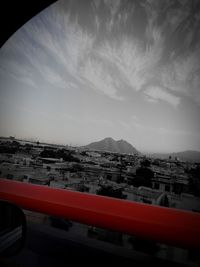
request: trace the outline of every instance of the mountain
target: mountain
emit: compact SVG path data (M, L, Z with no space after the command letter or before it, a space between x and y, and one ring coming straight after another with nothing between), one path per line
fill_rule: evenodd
M199 151L195 151L190 150L186 151L173 153L168 153L164 154L156 153L149 155L152 157L163 158L165 159L170 157L168 156L171 156L173 160L174 158L175 160L175 156L176 157L183 161L187 161L200 162L200 153Z
M94 142L86 146L87 148L95 150L105 151L121 153L132 154L140 154L140 152L135 149L131 144L124 140L120 140L116 141L110 137L109 137L97 142Z

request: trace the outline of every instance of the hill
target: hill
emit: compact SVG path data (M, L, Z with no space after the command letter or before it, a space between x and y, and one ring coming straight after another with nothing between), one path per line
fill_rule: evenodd
M86 146L87 148L95 150L104 151L114 152L118 153L135 154L139 154L141 153L129 143L127 141L120 139L122 140L115 141L113 138L109 137L97 142L94 142Z
M176 157L183 161L187 161L200 162L200 153L199 151L195 151L190 150L186 151L173 153L168 153L164 154L156 153L150 155L150 156L156 158L154 157L162 158L166 159L170 157L168 156L171 156L173 160Z

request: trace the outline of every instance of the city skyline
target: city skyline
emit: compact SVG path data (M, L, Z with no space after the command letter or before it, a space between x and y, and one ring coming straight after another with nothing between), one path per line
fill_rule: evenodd
M139 1L80 1L58 1L33 18L14 34L0 50L0 135L13 136L56 143L69 144L81 146L110 136L116 140L123 139L130 143L141 152L175 152L187 150L200 150L200 37L200 8L197 1Z

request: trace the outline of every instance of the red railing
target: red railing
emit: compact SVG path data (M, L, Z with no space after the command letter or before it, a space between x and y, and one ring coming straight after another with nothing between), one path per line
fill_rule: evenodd
M65 218L86 224L114 230L146 239L154 240L158 242L180 247L191 248L200 248L200 214L192 212L183 211L175 209L167 208L128 201L95 195L84 193L70 191L62 189L56 189L47 187L3 179L0 179L0 199L6 200L12 202L25 209Z

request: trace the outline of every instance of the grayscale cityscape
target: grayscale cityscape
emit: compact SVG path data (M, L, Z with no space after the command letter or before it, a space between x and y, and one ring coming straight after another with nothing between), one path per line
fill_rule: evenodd
M131 1L113 0L90 0L86 1L76 0L59 0L39 13L24 25L5 43L0 52L0 178L49 187L98 195L197 213L200 212L200 34L200 8L199 1L168 0L164 1L152 0ZM53 227L54 231L61 231L72 238L85 239L95 247L98 240L107 251L113 246L125 248L130 256L133 250L160 258L199 267L199 256L197 252L170 246L101 228L31 211L24 210L28 223L38 226Z
M196 212L200 212L200 153L191 152L147 156L142 154L138 151L130 144L124 140L116 141L109 137L98 142L94 142L86 146L80 147L65 146L45 143L18 140L13 137L3 138L0 139L0 177L18 181L69 190L83 192L155 205ZM176 249L168 246L145 240L142 241L135 237L92 226L84 225L79 223L66 220L29 211L25 211L28 221L38 224L50 225L54 227L67 231L72 235L79 235L78 238L85 237L110 243L130 249L155 255L159 257L168 259L170 254L171 259L192 264L192 266L197 266L198 262L198 254L192 256L184 249Z

